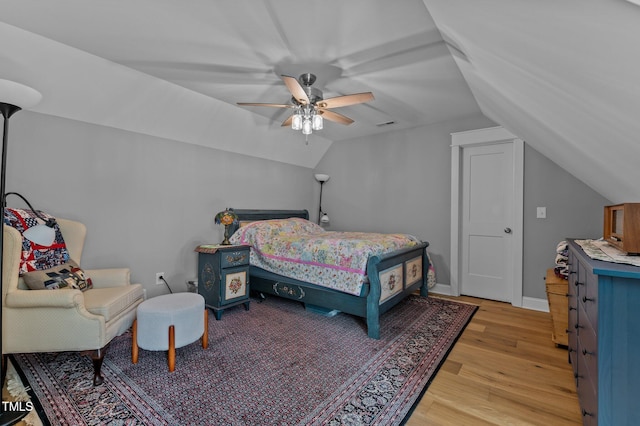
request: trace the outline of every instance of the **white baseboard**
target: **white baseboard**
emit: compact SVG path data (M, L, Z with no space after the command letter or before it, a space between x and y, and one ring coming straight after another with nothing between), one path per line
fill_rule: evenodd
M527 309L545 312L549 312L549 307L547 299L543 299L528 297L522 297L522 308ZM451 295L451 286L447 284L436 284L433 288L428 291L431 293L443 295Z
M545 312L549 312L549 307L547 299L543 299L527 297L522 297L522 308L533 310Z
M440 284L436 283L436 284L433 288L429 289L429 292L432 293L444 295L451 295L451 286L447 284Z

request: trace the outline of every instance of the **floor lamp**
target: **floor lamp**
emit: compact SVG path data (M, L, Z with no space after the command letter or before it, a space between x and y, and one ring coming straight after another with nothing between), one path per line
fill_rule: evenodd
M37 91L31 88L12 81L0 79L0 112L4 118L2 148L2 158L0 174L0 197L1 205L0 209L2 224L4 226L4 211L6 204L5 196L6 166L9 118L16 112L22 109L31 107L37 104L42 98L41 94ZM6 411L4 401L0 407L0 425L10 425L15 423L29 413L21 411ZM0 232L0 274L2 271L3 261L4 227ZM0 369L1 384L3 389L6 372L5 357L2 353L2 361ZM2 340L2 304L0 304L0 349ZM0 280L0 288L2 288L3 282L3 276Z
M330 176L325 174L315 174L315 179L321 184L320 191L319 207L318 220L317 224L326 224L330 221L328 216L322 209L321 202L322 204L322 192L324 183L330 179Z

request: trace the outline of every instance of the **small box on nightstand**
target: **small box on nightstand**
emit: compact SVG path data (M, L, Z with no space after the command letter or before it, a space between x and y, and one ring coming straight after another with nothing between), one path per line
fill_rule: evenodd
M250 247L242 245L202 245L197 247L195 251L198 252L198 291L205 299L205 305L213 310L217 320L220 320L224 310L243 303L246 310L249 310L249 269Z

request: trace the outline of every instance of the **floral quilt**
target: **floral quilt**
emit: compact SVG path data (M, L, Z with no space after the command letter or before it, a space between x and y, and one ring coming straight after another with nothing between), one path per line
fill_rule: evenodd
M363 284L366 278L366 267L369 256L391 252L403 248L417 245L419 240L407 234L387 234L356 232L343 232L327 231L315 223L299 218L257 221L240 228L230 239L232 244L242 244L251 246L250 264L277 274L356 295L360 295Z

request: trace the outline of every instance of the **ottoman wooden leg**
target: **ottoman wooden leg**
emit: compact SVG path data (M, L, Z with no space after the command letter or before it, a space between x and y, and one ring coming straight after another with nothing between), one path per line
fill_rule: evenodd
M205 307L204 314L204 332L202 338L202 347L205 349L209 348L208 347L208 311Z
M169 328L169 338L168 361L168 367L170 372L173 372L175 368L175 328L172 324Z
M133 321L132 330L132 363L137 364L138 360L139 352L139 350L137 342L137 319Z

